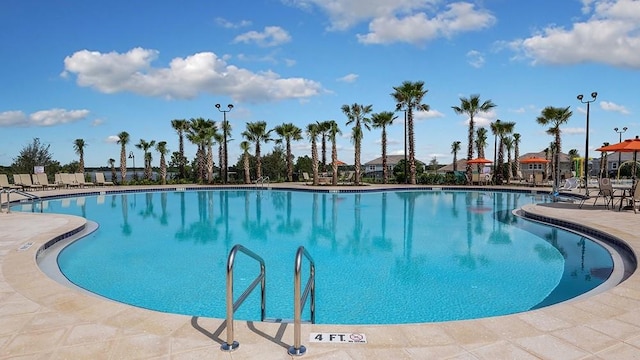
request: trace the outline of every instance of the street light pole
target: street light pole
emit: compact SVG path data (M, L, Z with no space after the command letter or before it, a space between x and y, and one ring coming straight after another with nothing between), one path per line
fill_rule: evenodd
M592 100L584 100L584 96L581 94L578 95L577 98L582 104L587 103L586 120L586 129L585 152L584 173L585 181L585 195L589 196L589 191L588 184L589 180L588 173L588 157L589 135L589 123L590 107L590 103L595 101L598 94L596 91L591 93Z
M132 159L133 165L133 180L137 180L137 177L135 163L135 156L133 152L134 151L130 151L128 158ZM123 180L124 182L124 179Z
M223 135L223 142L222 146L223 150L223 158L224 164L220 164L222 182L226 185L228 178L228 164L227 166L228 161L227 146L228 126L226 117L226 113L231 111L235 105L229 103L227 106L228 110L222 110L220 103L214 105L219 111L223 113L223 121L222 125Z
M405 184L408 184L407 163L407 113L405 108L404 111L404 170Z
M621 131L618 127L614 128L614 131L618 133L619 135L619 141L621 144L622 140L622 134L628 130L628 129L626 126L621 129ZM619 170L621 163L621 152L617 152L619 153L618 160L617 168L618 170L618 174L617 178L619 179Z

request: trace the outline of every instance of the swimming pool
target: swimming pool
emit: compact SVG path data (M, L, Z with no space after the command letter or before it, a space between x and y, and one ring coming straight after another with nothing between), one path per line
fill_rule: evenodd
M100 223L100 230L61 251L58 261L62 271L74 284L106 297L149 309L190 315L225 318L225 265L230 248L239 243L264 257L267 265L267 318L292 318L293 262L297 246L304 245L316 261L317 291L317 322L328 324L377 324L410 323L467 319L520 312L571 298L596 287L611 273L612 259L606 249L576 234L517 218L510 211L527 203L545 201L543 197L522 193L446 191L408 191L352 193L333 193L251 190L212 190L113 194L46 201L47 211L80 215ZM236 286L240 292L255 278L258 269L250 259L239 257L236 266ZM257 292L236 312L236 319L259 320Z

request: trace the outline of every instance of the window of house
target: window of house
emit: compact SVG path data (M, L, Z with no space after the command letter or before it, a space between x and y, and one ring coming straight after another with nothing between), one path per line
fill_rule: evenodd
M369 165L368 169L370 170L368 171L374 171L376 170L376 166L374 165Z
M611 165L611 169L613 170L617 170L618 168L618 163L616 162L612 162Z

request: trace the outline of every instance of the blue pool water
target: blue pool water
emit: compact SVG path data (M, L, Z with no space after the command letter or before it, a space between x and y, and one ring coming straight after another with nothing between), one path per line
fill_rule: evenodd
M327 324L397 324L468 319L520 312L572 298L601 284L612 269L611 256L604 248L576 234L517 218L510 210L546 199L523 193L444 191L416 191L349 193L323 193L264 190L218 190L114 194L47 201L46 211L81 215L100 224L98 231L64 249L57 258L63 274L75 284L105 297L142 307L166 312L221 318L225 317L225 271L228 253L235 244L241 244L264 258L267 272L267 318L293 318L293 271L296 249L302 245L309 251L316 263L317 288L316 321ZM235 269L235 292L237 297L258 274L259 267L254 260L239 253ZM259 293L255 292L236 313L236 319L259 320ZM303 285L308 273L308 265L303 263Z

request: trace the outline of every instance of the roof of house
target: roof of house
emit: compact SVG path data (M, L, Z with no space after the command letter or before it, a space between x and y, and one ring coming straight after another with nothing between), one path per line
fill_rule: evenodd
M387 155L387 165L393 166L400 162L402 160L404 160L405 156L403 155ZM363 164L367 166L372 165L382 165L382 157L378 157L378 158L372 160L365 163ZM423 164L425 163L421 161L415 158L416 162L421 162L419 163Z

